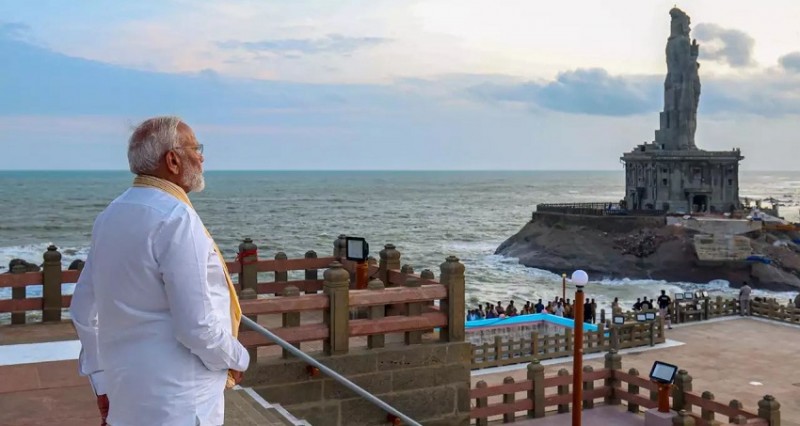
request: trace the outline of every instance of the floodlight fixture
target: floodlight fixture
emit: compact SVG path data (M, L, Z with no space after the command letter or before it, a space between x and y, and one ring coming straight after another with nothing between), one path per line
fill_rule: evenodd
M677 366L667 363L659 361L655 361L651 369L649 376L651 380L661 384L670 384L670 385L674 382L675 376L678 370Z
M690 300L694 298L694 294L691 292L685 292L684 295L684 299Z
M704 298L708 298L709 296L709 295L708 291L704 291L706 290L702 291L702 297Z
M646 320L655 320L656 315L655 312L647 312L646 314L645 312L646 318Z
M364 262L367 260L369 253L369 246L365 239L361 237L354 237L346 236L346 256L347 260L360 262Z
M640 313L636 314L636 320L640 322L645 322L647 319L647 315L644 313Z
M623 325L625 322L625 317L621 315L617 315L613 316L613 324L618 325Z
M683 294L681 293L675 293L675 299L676 301L683 300Z

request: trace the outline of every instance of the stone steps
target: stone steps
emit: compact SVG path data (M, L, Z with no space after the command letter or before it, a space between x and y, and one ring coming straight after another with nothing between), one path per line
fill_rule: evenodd
M298 420L279 405L267 403L254 392L249 389L244 388L236 387L225 391L225 426L299 426L308 425L310 424L302 420Z

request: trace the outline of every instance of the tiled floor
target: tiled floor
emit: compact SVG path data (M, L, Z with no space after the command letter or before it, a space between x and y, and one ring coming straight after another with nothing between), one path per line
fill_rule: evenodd
M644 416L626 412L625 409L615 406L602 406L583 411L582 422L582 426L640 426L644 425ZM572 413L564 413L566 414L553 415L538 419L519 419L513 423L516 426L567 426L572 425Z
M703 322L677 326L672 330L667 330L667 338L683 342L684 345L623 355L622 364L624 371L635 367L640 374L646 376L655 360L672 363L687 371L693 378L693 391L699 394L705 391L713 392L716 401L726 404L733 399L741 401L747 411L757 412L757 402L766 394L773 395L781 405L781 426L800 426L800 371L798 357L800 353L800 328L769 321L738 317L730 320ZM516 370L484 375L472 375L473 386L481 379L490 385L501 384L507 375L518 381L527 379L525 365ZM572 371L572 366L570 362L546 365L545 372L546 377L554 375L562 368ZM591 365L595 370L603 368L603 359L584 360L584 365Z

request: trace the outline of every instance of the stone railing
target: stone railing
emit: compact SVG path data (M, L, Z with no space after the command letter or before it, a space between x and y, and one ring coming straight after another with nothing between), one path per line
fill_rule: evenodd
M512 339L504 339L500 336L495 336L494 343L472 344L472 370L531 362L535 360L545 360L572 356L574 349L573 329L565 328L563 334L542 335L535 331L531 332L530 338ZM596 331L585 331L583 344L584 348L583 353L590 353L603 352L613 349L617 350L643 346L651 346L665 342L665 338L663 322L657 316L656 320L641 322L631 321L621 325L607 324L599 324Z
M666 214L667 210L657 210L653 209L647 210L636 210L621 208L618 202L594 202L590 203L548 203L538 204L535 212L555 213L596 216L617 216L621 215L638 216L662 216Z
M470 398L473 402L470 414L476 425L488 425L490 420L502 418L503 423L514 423L518 418L544 418L549 412L568 413L571 409L573 376L565 369L559 370L557 376L544 377L544 366L535 359L527 368L527 379L516 383L513 377L505 377L502 384L490 385L480 380L470 392ZM726 404L715 401L714 396L711 392L694 393L692 387L692 379L686 370L679 370L670 397L672 409L679 412L678 418L673 420L673 425L741 425L780 426L780 405L772 396L767 395L757 403L757 411L746 411L738 400L733 400ZM614 349L605 355L604 369L595 372L591 366L584 367L582 374L582 402L587 418L596 404L620 405L625 401L628 412L638 413L643 409L657 408L658 384L641 377L636 368L623 372L621 357ZM725 420L729 423L720 423Z
M740 301L735 298L724 298L720 295L713 298L697 298L699 299L673 301L670 314L673 324L702 321L715 318L740 315L741 310ZM750 312L752 316L793 324L800 324L800 309L784 304L779 303L775 298L752 298L750 302ZM635 313L627 312L626 316L633 318Z

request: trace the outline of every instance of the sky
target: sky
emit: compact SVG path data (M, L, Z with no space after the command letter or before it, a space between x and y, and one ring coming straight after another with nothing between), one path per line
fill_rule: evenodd
M424 170L621 170L620 154L643 142L652 141L663 102L663 83L666 72L665 49L674 0L551 1L509 0L353 0L349 1L185 0L91 1L0 0L0 170L127 170L126 143L133 126L150 116L169 114L183 117L205 146L205 168L215 170ZM702 83L696 140L700 148L710 150L742 149L742 170L800 170L800 26L800 1L686 0L676 4L691 17L692 36L700 45L700 78Z

